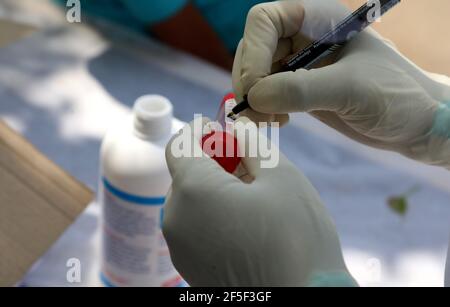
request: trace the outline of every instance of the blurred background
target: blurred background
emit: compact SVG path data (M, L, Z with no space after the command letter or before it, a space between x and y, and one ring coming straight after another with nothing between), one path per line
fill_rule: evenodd
M82 1L81 23L69 23L67 1L33 0L0 0L0 119L22 134L51 159L93 189L97 187L99 146L107 129L128 115L136 98L145 94L160 94L169 98L175 106L175 116L184 121L191 121L195 112L214 117L222 96L231 89L230 70L234 51L242 33L248 9L258 1L250 0L170 1L170 5L152 8L153 1ZM306 115L295 115L288 126L281 131L280 146L287 155L311 180L318 190L336 222L350 270L363 286L443 286L447 245L450 232L450 175L443 170L418 164L392 153L386 153L354 143ZM400 51L426 70L450 76L450 2L446 0L406 0L374 27L397 45ZM68 258L80 258L84 266L82 285L95 285L98 273L99 240L98 229L99 209L95 201L78 220L34 267L23 281L23 285L69 285L65 279L65 264ZM362 5L362 0L342 1L353 8ZM140 2L144 10L135 4Z
M450 26L449 14L450 10L450 2L445 0L433 0L429 1L411 0L406 0L401 3L401 9L395 9L391 11L381 19L381 22L375 24L374 28L378 31L385 37L393 41L401 52L422 68L431 72L450 75L450 60L448 56L450 53L450 42L448 30ZM361 1L357 0L343 0L342 2L346 3L354 9L361 5Z

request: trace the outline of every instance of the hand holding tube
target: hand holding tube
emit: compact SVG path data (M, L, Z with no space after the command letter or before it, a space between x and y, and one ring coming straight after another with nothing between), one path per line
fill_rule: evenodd
M245 183L227 172L213 160L206 156L195 158L184 157L176 158L171 149L176 136L168 145L166 155L169 168L173 178L172 188L167 197L163 230L170 249L172 259L176 267L189 284L193 286L317 286L325 285L342 286L352 286L357 285L346 269L335 227L318 194L304 175L300 172L273 146L273 150L279 154L279 164L274 168L264 169L261 156L245 156L242 161L254 180L250 183ZM265 137L257 132L257 127L246 118L238 120L236 128L236 136L240 150L247 152L249 140L241 130L248 129L250 135L257 135L256 140L266 142ZM192 132L193 144L201 151L199 141L202 136L201 132ZM184 129L190 129L196 126L194 122ZM208 121L199 118L204 126Z

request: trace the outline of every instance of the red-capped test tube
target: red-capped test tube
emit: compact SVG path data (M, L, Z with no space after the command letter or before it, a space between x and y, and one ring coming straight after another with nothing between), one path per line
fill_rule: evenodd
M236 104L235 96L232 93L225 96L222 101L215 121L221 125L214 126L214 130L202 137L202 148L204 152L218 163L228 172L236 175L241 163L241 159L239 155L238 142L234 136L233 127L233 120L228 118L226 115L231 111Z
M227 132L233 134L233 126L234 120L230 118L227 116L233 109L237 104L234 93L230 93L226 95L225 95L222 101L220 106L219 111L216 117L216 122L220 123L221 127L222 125L222 130Z

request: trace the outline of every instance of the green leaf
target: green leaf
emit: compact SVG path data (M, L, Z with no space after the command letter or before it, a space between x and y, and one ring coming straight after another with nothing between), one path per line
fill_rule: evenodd
M404 216L407 214L408 208L408 201L406 197L390 197L388 201L389 206L391 209L393 211L399 215Z

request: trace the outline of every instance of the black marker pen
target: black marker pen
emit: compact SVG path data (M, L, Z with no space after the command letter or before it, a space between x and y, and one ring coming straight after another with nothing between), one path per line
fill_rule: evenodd
M393 7L402 1L400 0L374 0L368 2L346 18L330 31L323 36L321 38L293 56L282 66L281 72L294 71L301 68L308 69L324 58L338 50L342 47L355 36L361 32L374 22L376 21L375 16L371 16L370 13L376 6L376 2L379 1L380 7L379 18ZM247 96L245 96L244 101L238 104L227 116L234 119L241 112L250 107L248 101Z

